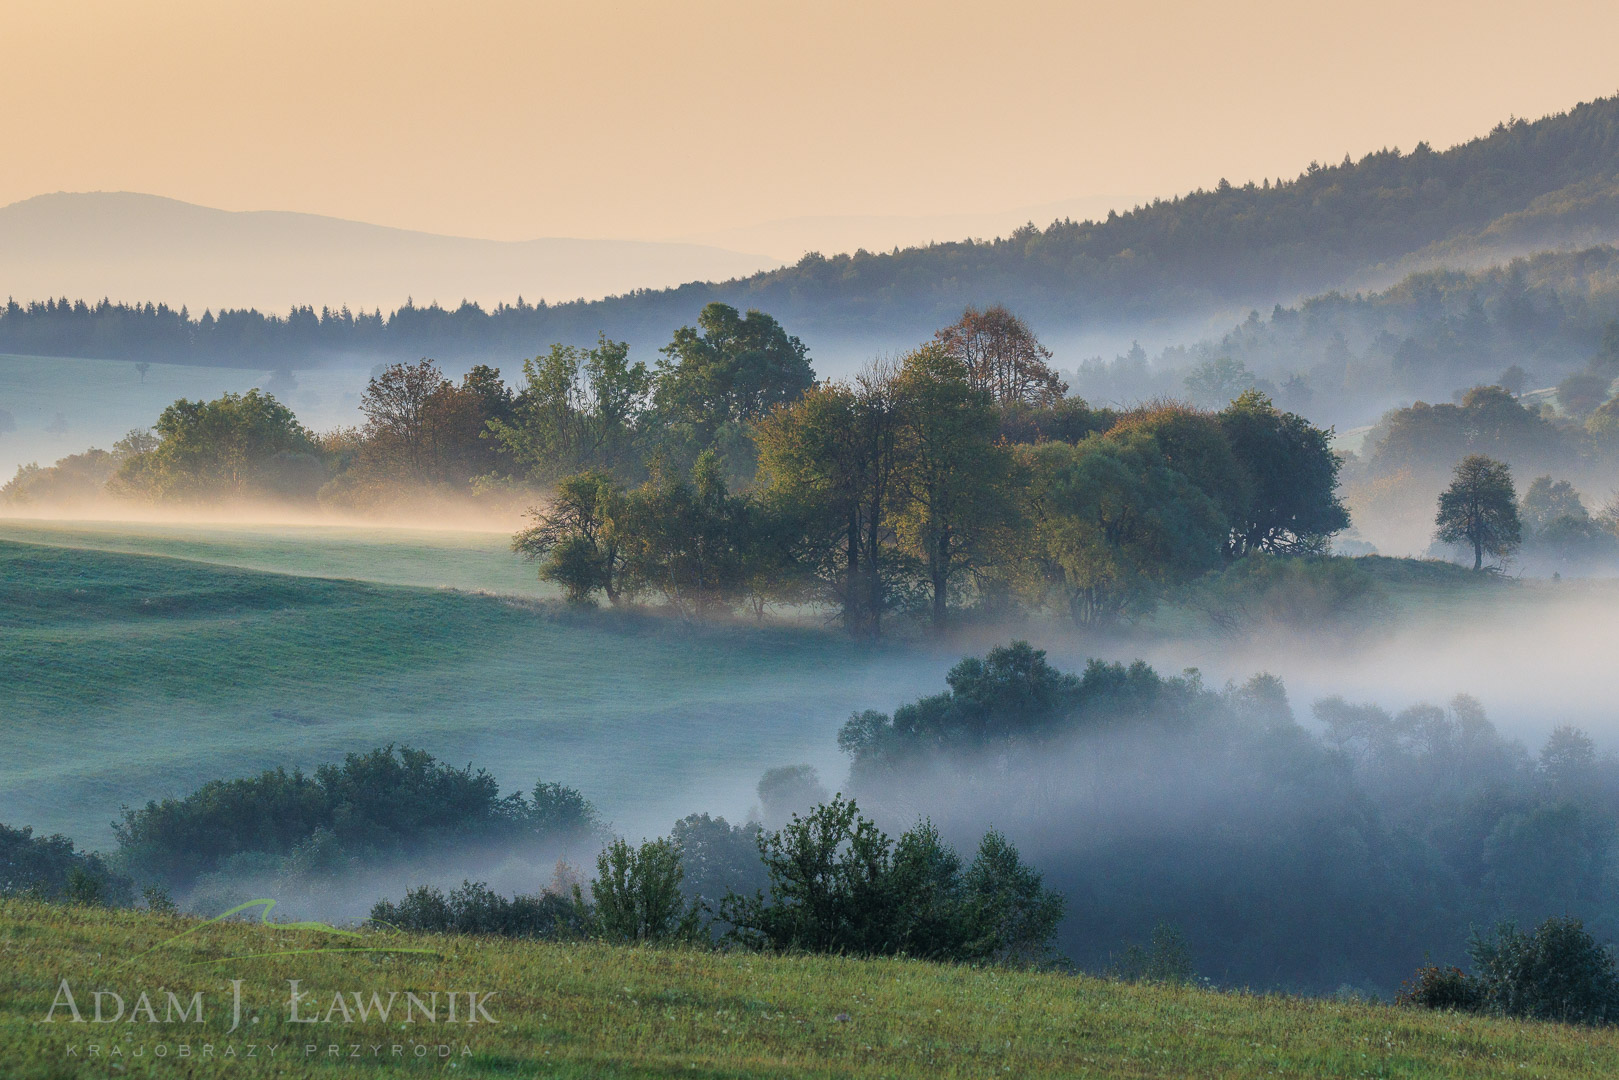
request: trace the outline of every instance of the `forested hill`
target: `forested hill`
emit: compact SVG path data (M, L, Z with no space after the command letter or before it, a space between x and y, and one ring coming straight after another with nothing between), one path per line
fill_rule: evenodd
M1609 240L1619 235L1619 98L1607 98L1532 122L1512 119L1478 139L1439 153L1422 144L1407 154L1392 148L1336 165L1313 164L1293 181L1218 185L1091 222L1060 221L991 241L960 241L882 254L808 255L794 266L720 284L697 284L561 305L401 309L387 317L299 311L285 318L238 311L200 320L160 307L14 305L0 315L0 351L60 355L135 356L260 364L299 363L324 354L461 359L530 355L550 340L592 340L598 331L637 341L662 338L712 299L769 311L812 344L820 333L893 341L923 334L954 317L966 303L1009 302L1045 333L1156 315L1196 314L1243 305L1265 306L1358 280L1374 267L1395 265L1418 253L1453 254L1470 247Z

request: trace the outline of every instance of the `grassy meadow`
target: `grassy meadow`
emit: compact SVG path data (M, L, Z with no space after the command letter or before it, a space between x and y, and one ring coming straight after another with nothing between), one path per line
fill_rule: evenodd
M510 550L506 533L300 525L129 523L0 519L0 715L11 751L0 760L0 819L105 847L118 806L186 792L205 780L281 765L309 767L387 742L409 742L449 761L489 767L508 791L528 788L538 777L578 786L625 832L655 834L689 811L746 814L759 773L775 765L810 761L834 784L845 768L833 736L851 710L892 707L942 688L942 673L960 656L1006 638L1008 630L967 628L955 641L858 646L820 625L690 624L658 613L568 612ZM1219 679L1281 668L1270 646L1244 652L1210 637L1189 612L1165 608L1150 628L1100 641L1037 626L1021 629L1069 667L1090 655L1145 656L1171 671L1194 662ZM1481 581L1450 566L1363 559L1395 602L1384 616L1395 623L1533 600L1551 586ZM1470 688L1459 675L1440 688L1440 697Z
M301 561L301 577L205 562L76 546L0 539L0 714L9 750L0 761L0 821L67 833L92 848L110 843L110 821L120 805L189 791L205 780L281 765L310 767L388 742L410 743L449 761L487 766L508 790L524 790L540 777L577 786L624 831L663 832L677 816L699 810L745 814L759 773L774 765L810 760L836 772L835 729L856 706L903 701L937 685L952 656L902 648L858 648L824 629L691 625L653 614L569 612L553 601L306 575L362 560L386 577L443 563L465 588L490 588L527 570L508 552L496 572L493 552L474 545L424 548L352 537L305 553L271 540L241 542L214 534L209 540L173 543L234 548L241 559ZM34 527L10 523L6 537Z
M913 961L766 956L365 932L358 937L272 925L217 923L0 899L0 1068L19 1080L91 1076L399 1076L416 1072L471 1077L1175 1077L1607 1077L1619 1072L1619 1033L1342 1002L1117 983L1093 978L944 966ZM157 1022L91 1023L91 994L100 988L117 992L131 1009L147 991ZM330 1000L339 991L348 1006L397 993L391 1020L343 1021ZM475 993L493 1022L448 1024L446 992ZM397 1023L406 991L424 1001L440 990L434 1022ZM203 1023L168 1021L166 991L188 1006L194 993L203 993ZM324 1022L295 1024L288 1017L289 979L308 992L301 1014ZM86 1023L75 1024L64 1005L43 1025L65 978ZM231 980L241 980L242 1026L233 1033Z
M181 523L0 518L0 539L86 550L162 556L278 574L347 579L390 585L420 586L521 597L555 598L560 591L539 580L534 567L515 556L510 549L511 531L488 530L370 527L349 524Z

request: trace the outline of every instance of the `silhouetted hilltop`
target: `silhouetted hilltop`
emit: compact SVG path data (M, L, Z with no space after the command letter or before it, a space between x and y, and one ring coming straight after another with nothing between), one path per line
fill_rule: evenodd
M1556 245L1590 245L1619 238L1619 98L1607 98L1535 121L1512 119L1479 138L1440 153L1421 143L1409 153L1390 148L1334 165L1312 164L1295 179L1217 185L1093 221L1062 220L990 241L962 241L876 254L808 255L792 266L719 283L696 283L569 303L406 307L384 317L300 308L286 317L239 310L198 318L156 305L14 304L0 316L0 352L124 356L262 365L297 364L332 355L515 359L555 340L593 340L598 331L637 342L663 340L711 299L767 310L812 343L823 336L891 343L923 336L971 303L1006 301L1047 334L1173 317L1199 317L1296 300L1317 291L1391 281L1404 273L1440 264L1473 264Z

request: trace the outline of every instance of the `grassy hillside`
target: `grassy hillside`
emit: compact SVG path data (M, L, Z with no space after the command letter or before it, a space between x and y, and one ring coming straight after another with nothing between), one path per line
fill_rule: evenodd
M205 780L280 765L309 767L386 742L408 742L451 762L487 764L508 790L522 790L541 777L580 787L623 829L662 832L676 817L699 809L744 814L763 769L804 760L837 767L834 731L853 708L914 696L936 684L953 657L924 650L857 649L830 631L687 625L655 616L569 612L534 602L440 590L278 575L183 560L0 541L0 716L8 751L0 760L0 821L65 832L94 847L109 842L107 823L120 804L187 792Z
M985 626L956 641L856 647L830 628L687 624L654 614L575 612L522 593L538 588L497 536L387 530L9 522L0 527L0 718L10 745L0 764L0 821L67 833L94 847L109 843L108 822L121 804L187 792L203 781L279 765L311 767L388 741L412 743L448 761L488 765L509 791L543 778L579 786L624 831L663 832L676 817L699 810L742 815L753 802L752 785L769 766L811 761L833 783L846 769L833 736L852 710L887 708L940 689L943 673L959 656L1006 639L1013 631ZM1401 624L1538 599L1550 589L1498 587L1446 565L1361 559L1389 604L1364 628L1368 642ZM1106 639L1077 638L1061 625L1017 628L1072 667L1091 655L1201 664L1216 678L1245 677L1261 667L1287 674L1287 661L1272 651L1223 663L1196 642L1209 628L1196 614L1170 607L1149 628ZM1248 601L1256 617L1332 618L1332 608L1281 595ZM1444 682L1439 697L1472 686Z
M558 598L559 590L539 580L535 567L514 556L510 548L511 531L485 532L330 525L239 524L0 519L0 540L102 551L165 556L273 573L369 581L381 584L420 586L533 598Z
M1619 1071L1619 1035L1547 1024L1500 1021L1356 1004L1118 984L1089 978L942 967L918 962L769 957L368 933L358 938L284 927L194 922L0 900L0 1038L7 1075L20 1079L92 1076L374 1076L432 1070L453 1076L642 1077L1255 1077L1604 1077ZM287 1017L288 979L319 996L315 1015L325 1016L334 994L397 996L390 1022L291 1023ZM82 1011L97 988L115 991L133 1008L143 990L152 996L158 1023L74 1024L64 1006L49 1026L41 1024L65 978ZM442 992L456 990L483 994L489 1022L448 1024ZM436 1023L397 1023L406 992L441 991ZM203 992L203 1023L166 1022L167 990L185 1004ZM231 980L242 980L242 1027L231 1034Z

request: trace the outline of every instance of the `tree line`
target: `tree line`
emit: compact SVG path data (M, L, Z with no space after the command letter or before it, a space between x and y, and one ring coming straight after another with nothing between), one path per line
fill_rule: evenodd
M506 896L473 881L447 893L425 885L375 904L373 920L402 929L544 938L595 936L614 941L714 943L773 952L811 951L1025 965L1060 953L1083 969L1177 978L1192 970L1220 985L1326 993L1348 987L1386 1000L1419 962L1473 958L1472 975L1427 967L1406 990L1412 1003L1607 1023L1617 1016L1612 956L1591 944L1619 930L1612 855L1619 813L1619 766L1580 731L1560 726L1535 753L1498 731L1473 698L1389 710L1332 696L1315 702L1306 728L1273 676L1212 688L1193 671L1168 676L1139 661L1063 671L1026 643L1014 642L958 662L937 695L851 716L837 739L851 770L830 794L807 767L773 769L760 783L761 819L739 824L698 812L640 844L612 835L581 793L540 783L531 795L504 795L482 771L451 768L419 752L381 748L316 770L311 778L274 772L204 785L191 795L126 811L113 855L89 856L65 840L0 829L0 892L127 905L137 884L161 907L166 889L206 905L209 882L275 869L287 890L343 881L358 866L377 868L453 849L462 865L570 850L598 854L592 876L561 868L548 888ZM1554 994L1557 971L1589 977L1579 1001Z
M389 314L297 307L284 316L239 309L197 316L160 305L50 299L0 308L0 351L34 355L80 356L299 367L324 356L362 355L401 360L438 354L490 361L515 356L533 340L572 339L606 325L626 339L667 333L683 312L710 302L771 309L810 328L916 334L984 295L1012 295L1044 325L1067 328L1077 320L1149 311L1209 298L1225 306L1335 286L1350 272L1486 226L1535 202L1542 221L1584 213L1582 183L1606 183L1615 170L1619 101L1610 97L1532 122L1516 119L1448 151L1383 149L1337 163L1315 162L1295 178L1228 183L1110 213L1105 220L1028 225L996 240L942 243L885 253L808 254L795 265L736 281L638 292L588 303L421 306L410 303Z
M1094 408L1070 396L1028 323L1003 307L970 309L926 343L844 380L816 380L805 346L769 315L711 303L664 348L654 366L631 359L627 344L601 337L592 349L559 344L523 363L521 382L509 388L497 369L478 364L456 383L429 361L388 366L372 378L361 401L364 426L316 435L271 395L258 391L169 406L154 429L49 469L26 466L3 492L11 500L37 499L100 468L114 494L162 500L273 498L362 507L417 491L552 491L513 544L574 602L638 603L653 597L689 614L808 605L830 608L853 634L876 636L891 615L915 613L942 627L963 607L1048 606L1089 626L1142 613L1167 589L1253 553L1320 553L1349 519L1336 495L1338 464L1326 432L1250 391L1215 413L1164 400L1127 411Z
M1258 552L1319 553L1349 519L1336 495L1338 465L1327 432L1249 392L1216 413L1164 401L1126 412L1092 408L1066 391L1026 323L1003 309L971 310L930 342L848 379L777 388L774 401L734 404L721 392L693 396L705 404L677 428L682 437L646 461L647 479L635 485L616 453L596 449L588 467L558 481L555 495L513 543L574 601L624 603L651 594L682 610L706 611L812 602L831 607L850 632L871 637L894 612L918 612L941 627L963 603L1000 610L1017 603L1053 607L1088 625L1145 610L1163 590L1233 560ZM557 407L535 427L551 445L594 413ZM622 436L599 445L631 446L642 421L618 421ZM730 481L745 476L752 480L739 492Z

